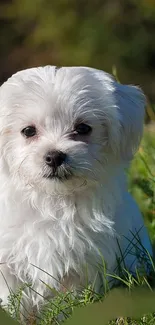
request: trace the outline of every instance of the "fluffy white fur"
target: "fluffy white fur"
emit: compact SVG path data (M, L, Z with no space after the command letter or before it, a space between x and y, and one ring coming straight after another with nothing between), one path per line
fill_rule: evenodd
M100 290L102 283L103 256L109 273L117 272L117 258L124 254L124 262L127 268L133 272L140 262L136 252L137 246L141 248L133 234L138 233L138 237L145 249L152 253L150 241L139 210L127 190L124 170L128 165L138 147L142 135L145 103L145 98L141 90L137 87L118 84L113 77L102 71L85 67L64 67L57 69L53 65L25 70L17 73L1 86L0 91L0 234L0 260L1 264L0 294L4 304L6 304L9 291L8 286L14 291L23 283L31 281L33 289L40 294L36 294L33 290L25 290L25 299L33 306L39 306L43 296L48 296L47 287L43 282L59 290L63 290L63 285L68 288L78 289L86 285L86 280L92 283L96 276L95 289ZM62 181L43 177L45 170L44 156L50 150L59 150L67 154L67 168L72 177ZM90 135L73 138L70 136L79 120L93 127ZM38 135L27 140L21 133L21 129L30 125L36 125ZM64 171L59 167L62 176Z

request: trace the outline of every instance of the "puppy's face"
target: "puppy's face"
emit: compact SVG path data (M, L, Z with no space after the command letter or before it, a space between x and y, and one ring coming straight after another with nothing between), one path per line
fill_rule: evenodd
M7 175L20 187L26 186L50 192L75 191L100 181L104 178L109 167L114 168L119 164L130 159L139 142L142 130L144 111L144 97L140 90L135 87L118 85L110 76L103 72L88 68L78 67L58 69L51 67L29 69L13 75L0 89L0 129L1 135L0 144L2 168Z

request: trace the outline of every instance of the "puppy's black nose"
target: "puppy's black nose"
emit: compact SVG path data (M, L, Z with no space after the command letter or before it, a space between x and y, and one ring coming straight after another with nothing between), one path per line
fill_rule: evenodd
M57 168L57 167L61 166L63 162L64 162L66 158L66 154L60 151L50 151L46 154L45 159L45 161L48 166L51 167L56 170Z

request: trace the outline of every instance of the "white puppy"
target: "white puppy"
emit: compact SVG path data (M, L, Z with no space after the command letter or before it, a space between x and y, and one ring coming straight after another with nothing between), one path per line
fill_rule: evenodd
M140 267L143 248L152 254L150 241L140 213L136 205L127 190L124 170L128 165L138 147L142 135L145 101L145 97L139 88L132 86L125 86L116 82L113 77L102 71L85 67L62 67L46 66L18 72L2 85L0 89L0 238L0 258L2 274L0 278L0 294L4 304L6 304L9 291L8 287L15 291L22 283L31 282L33 290L26 291L25 296L32 305L39 305L43 296L49 295L46 284L58 290L63 290L63 285L69 289L78 289L86 285L86 281L91 283L95 282L95 290L100 290L103 283L103 257L109 274L117 273L117 261L121 262L123 256L122 266L134 272L136 267Z

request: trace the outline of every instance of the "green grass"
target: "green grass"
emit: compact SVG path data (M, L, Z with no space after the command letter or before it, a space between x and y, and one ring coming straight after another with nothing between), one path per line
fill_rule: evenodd
M135 158L128 173L129 185L129 190L135 198L144 216L144 219L149 231L152 242L155 242L155 196L154 198L155 188L155 133L150 131L146 131L142 141L140 149ZM86 306L94 302L104 300L103 296L99 296L93 292L93 288L87 287L77 298L71 292L61 293L57 294L53 300L45 301L45 305L40 315L31 322L29 320L29 324L45 325L60 324L60 315L65 319L71 314L75 307ZM126 318L120 318L109 323L111 325L155 325L155 316L151 314L142 317L141 319L137 320ZM151 289L149 284L144 276L140 276L136 279L130 274L127 271L121 280L122 284L130 290L136 286L147 286ZM10 314L15 318L19 320L19 307L22 294L22 290L19 290L18 294L10 296L9 307ZM152 275L153 279L155 278L155 268Z
M129 172L129 190L132 194L136 200L142 213L143 213L145 222L148 227L149 231L152 241L155 241L155 130L153 131L146 131L142 141L141 146L132 163Z

